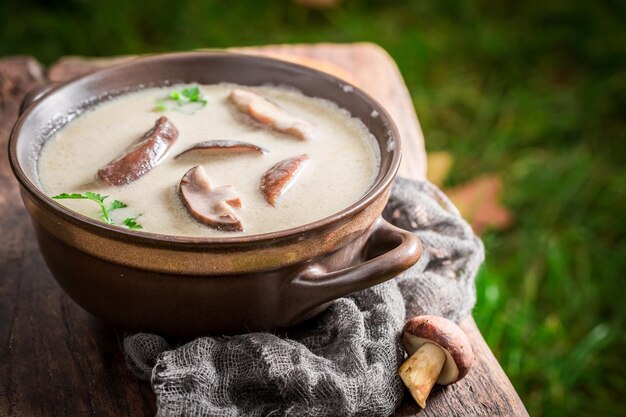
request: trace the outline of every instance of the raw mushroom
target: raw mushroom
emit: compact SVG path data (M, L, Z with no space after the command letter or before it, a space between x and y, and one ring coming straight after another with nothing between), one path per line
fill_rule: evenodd
M243 231L242 221L232 208L241 208L241 201L236 191L232 185L222 186L215 188L211 188L205 169L201 166L196 166L187 171L181 180L179 188L181 198L183 202L192 216L199 221L217 230L230 231Z
M207 155L215 155L233 153L256 153L261 155L267 153L267 150L258 146L245 142L230 140L211 140L198 143L178 154L175 158L178 158L189 153Z
M402 342L409 356L399 369L399 375L418 404L423 408L434 384L446 385L454 383L461 379L469 372L474 358L472 347L465 333L454 323L444 318L430 315L425 315L412 318L404 326L402 337Z
M290 135L301 140L310 140L314 138L313 129L312 124L291 114L276 104L264 97L250 91L241 89L234 89L228 97L238 110L249 115L252 119L273 129L279 132Z
M178 130L166 117L162 116L157 120L152 128L137 142L129 147L122 156L112 161L98 171L98 178L109 185L115 186L119 186L127 184L136 180L148 172L162 161L171 147L176 141L178 137Z
M295 178L304 161L308 159L308 155L304 154L297 157L289 158L278 162L262 175L260 188L264 195L267 202L274 206L277 200L286 190L291 184Z

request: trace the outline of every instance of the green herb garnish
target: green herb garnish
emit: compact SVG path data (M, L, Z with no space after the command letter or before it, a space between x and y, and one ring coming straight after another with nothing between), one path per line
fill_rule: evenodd
M197 86L182 89L181 91L172 91L167 97L157 100L156 111L165 111L171 109L187 113L191 113L198 110L206 105L207 101L202 97L200 90Z
M143 229L143 226L137 223L136 219L141 216L141 214L133 218L127 218L123 220L123 222L129 229L134 230L139 229Z
M115 224L110 215L110 213L114 210L127 207L127 205L119 200L115 200L107 206L104 201L110 196L102 196L101 194L90 192L86 192L83 194L75 193L69 194L64 192L51 198L58 199L85 199L93 201L97 203L101 210L101 220L107 224ZM132 218L126 218L123 222L129 229L134 230L144 228L135 221L139 216Z
M118 200L114 200L107 208L107 212L108 210L109 212L119 208L124 208L128 206L124 203ZM107 198L106 196L103 198Z

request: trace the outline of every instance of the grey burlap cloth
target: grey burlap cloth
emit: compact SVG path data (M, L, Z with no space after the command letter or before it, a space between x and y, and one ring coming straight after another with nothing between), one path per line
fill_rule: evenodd
M393 224L416 233L423 243L424 253L420 262L400 276L380 285L337 300L324 313L286 334L255 333L229 337L202 337L180 346L174 346L160 336L141 333L126 337L124 344L128 364L141 378L150 379L157 399L158 416L387 416L392 414L403 397L403 386L396 371L404 358L399 336L406 318L422 314L434 314L458 321L470 313L475 301L474 277L484 257L482 244L446 197L432 184L398 178L394 186L384 215Z

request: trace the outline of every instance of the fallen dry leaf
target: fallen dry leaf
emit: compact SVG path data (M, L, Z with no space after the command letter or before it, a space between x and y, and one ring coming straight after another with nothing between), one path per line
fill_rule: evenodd
M484 175L456 187L443 190L457 207L465 219L470 222L476 234L480 235L487 229L502 230L509 226L513 220L513 215L507 208L502 205L500 199L502 184L501 179L495 174Z
M441 187L448 175L453 164L453 157L449 152L443 151L436 152L431 152L427 154L427 176L428 180L439 187Z

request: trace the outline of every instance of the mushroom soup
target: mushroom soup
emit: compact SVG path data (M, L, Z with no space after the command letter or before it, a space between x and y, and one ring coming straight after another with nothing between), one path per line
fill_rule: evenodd
M231 84L194 86L184 85L147 89L123 95L100 104L69 123L45 143L38 161L39 179L43 190L62 204L80 213L123 227L176 236L222 237L258 234L288 229L316 221L342 210L359 200L372 186L380 168L380 151L376 140L363 123L329 101L308 97L294 90L275 87L243 87Z

